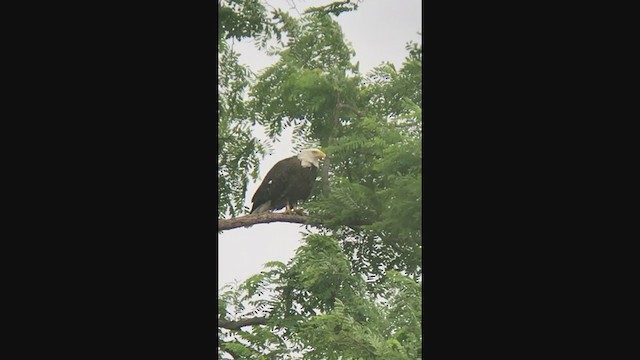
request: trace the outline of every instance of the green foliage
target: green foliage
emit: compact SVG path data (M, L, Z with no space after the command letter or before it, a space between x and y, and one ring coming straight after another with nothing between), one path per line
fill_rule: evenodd
M228 47L223 45L219 54L219 75L218 110L218 186L219 192L218 217L222 217L226 214L237 215L243 207L246 188L249 178L256 179L260 156L264 153L264 145L253 137L251 123L246 118L246 108L242 97L244 90L249 84L249 71L238 62L238 54Z
M407 57L399 69L385 62L364 76L351 61L354 53L333 16L358 8L354 1L339 1L308 10L298 19L277 8L269 16L258 0L218 2L225 12L221 26L225 33L218 45L220 74L219 97L219 142L218 155L219 215L240 215L249 179L256 179L258 163L268 145L253 138L252 129L256 123L265 127L271 139L276 140L285 128L293 126L295 149L313 144L329 154L324 182L330 191L320 192L318 187L305 207L313 219L322 224L304 238L304 243L289 263L272 262L265 264L265 270L236 286L223 288L219 295L218 313L221 319L232 320L255 316L267 316L267 324L239 330L219 329L220 353L232 353L242 359L294 359L293 354L303 353L305 359L421 359L422 191L422 46L414 43L407 44ZM277 62L256 76L242 66L227 39L255 38L263 47L274 34L279 41L285 32L287 40L269 51L279 57Z
M332 14L337 16L344 12L347 12L357 10L358 5L361 1L344 0L342 1L337 1L323 6L315 7L308 8L304 13L311 13Z
M323 222L342 241L345 252L352 255L355 269L369 275L380 277L386 269L397 269L418 276L421 272L422 210L422 165L421 110L411 99L401 98L400 118L391 113L384 117L372 115L351 118L341 126L332 145L325 149L331 156L331 194L327 197L318 199L307 206L315 220Z
M375 113L381 116L399 118L414 115L410 112L415 111L415 107L407 106L409 104L415 104L417 108L422 108L422 46L415 43L409 43L406 47L409 53L401 69L397 71L394 65L389 63L382 64L374 69L364 82L366 86L363 87L363 96L367 102L367 106L371 112Z
M244 99L252 75L248 68L239 63L239 57L227 40L231 38L240 39L244 37L255 36L269 29L266 25L268 21L265 8L258 0L218 1L219 15L218 68L218 184L219 193L218 217L239 215L243 208L245 192L249 179L256 180L259 160L265 152L265 145L260 143L252 134L252 122L247 119L247 110Z
M330 237L316 234L307 236L305 241L289 264L271 263L264 265L267 270L248 279L234 289L224 292L219 300L233 310L228 313L241 313L253 308L252 315L260 315L264 312L270 313L267 326L255 326L249 331L219 329L219 335L223 340L222 352L226 349L240 353L247 359L278 359L293 352L304 352L304 359L417 359L421 357L421 284L396 271L389 271L379 284L384 300L365 290L364 280L354 272L336 240ZM260 304L268 304L270 308L259 310ZM244 345L235 340L233 336L240 336Z
M296 136L317 140L321 145L326 146L335 124L335 106L344 99L354 95L357 84L357 78L348 78L347 71L358 71L349 61L355 53L344 40L342 32L337 22L328 15L314 13L304 17L290 26L295 29L289 36L287 47L276 52L280 57L278 62L264 71L250 91L250 105L259 123L269 129L269 136L274 137L279 136L285 127L296 126Z
M264 5L258 0L218 0L218 20L219 40L234 38L238 40L247 37L256 36L264 31L267 23L266 20L267 15Z
M286 296L288 301L296 302L302 309L296 314L309 315L315 315L317 311L324 312L333 307L335 299L340 296L345 296L345 292L350 294L352 283L349 260L340 250L338 243L333 239L324 235L310 234L306 238L307 245L300 247L297 251L295 259L286 276L289 280Z
M259 352L237 341L229 341L231 342L226 342L222 344L221 349L224 352L232 353L236 357L249 359L256 358L256 356L259 356Z

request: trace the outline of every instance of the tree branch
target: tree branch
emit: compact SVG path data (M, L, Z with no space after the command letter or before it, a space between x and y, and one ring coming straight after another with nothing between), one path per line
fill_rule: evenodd
M365 116L364 113L363 113L356 108L348 104L338 103L337 106L337 108L341 109L342 108L348 109L352 111L358 115L359 116L363 117Z
M276 222L285 222L306 224L310 217L303 215L266 212L265 213L253 214L227 219L218 219L218 231L227 230L240 227L248 227L256 224Z
M305 215L265 212L266 213L253 214L227 219L218 219L218 232L241 227L248 227L256 224L276 222L283 222L296 223L308 225L323 225L323 222L319 221L313 221L309 216ZM353 221L348 224L341 224L344 226L352 227L356 226L369 225L373 222L371 219L366 219L359 221Z
M253 318L248 318L235 321L228 320L218 319L218 327L219 327L231 330L239 330L241 327L253 325L266 325L268 319L264 317L255 317Z

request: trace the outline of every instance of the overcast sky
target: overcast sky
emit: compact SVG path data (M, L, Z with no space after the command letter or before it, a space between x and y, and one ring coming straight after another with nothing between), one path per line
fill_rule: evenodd
M405 44L410 41L421 43L421 37L417 34L422 32L421 21L421 0L363 0L356 11L341 14L337 19L342 27L346 40L350 42L356 53L353 62L360 61L360 73L365 73L384 61L392 62L399 68L407 54ZM271 261L280 261L287 263L293 256L302 239L300 232L305 229L302 225L286 223L257 224L249 228L239 228L225 231L219 235L218 243L219 269L218 275L219 287L235 281L244 281L250 276L263 270L264 263ZM261 161L259 182L249 184L245 198L245 205L251 207L251 199L266 172L278 161L294 154L291 137L292 129L286 129L279 143L274 143L274 151ZM277 61L277 57L270 57L257 50L251 41L234 42L233 48L240 53L240 61L257 73ZM308 7L329 4L331 0L302 0L294 2L301 13ZM263 2L277 8L287 9L291 8L291 0L269 0ZM259 128L255 132L259 138L265 138ZM297 15L293 8L290 13Z

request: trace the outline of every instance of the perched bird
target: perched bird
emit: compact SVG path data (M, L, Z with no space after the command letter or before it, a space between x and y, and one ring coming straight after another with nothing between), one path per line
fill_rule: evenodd
M267 174L260 186L255 193L252 199L253 205L250 213L259 213L271 210L275 210L286 208L286 213L291 213L298 201L303 201L309 198L315 182L318 172L319 164L319 160L326 158L326 154L318 149L313 148L303 150L297 155L282 160L275 164Z

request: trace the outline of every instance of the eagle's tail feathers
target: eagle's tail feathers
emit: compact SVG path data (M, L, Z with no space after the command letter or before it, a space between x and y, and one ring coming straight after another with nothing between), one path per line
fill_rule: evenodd
M255 209L251 211L251 214L255 214L264 212L270 209L271 203L271 201L268 201L264 203L255 208Z

